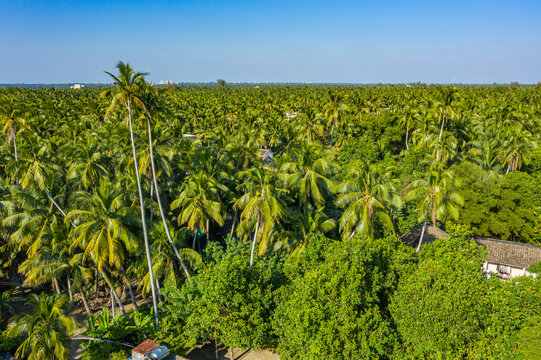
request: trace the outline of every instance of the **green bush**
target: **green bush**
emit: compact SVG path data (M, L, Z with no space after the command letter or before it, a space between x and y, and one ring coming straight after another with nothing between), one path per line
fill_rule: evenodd
M161 337L165 343L177 348L188 347L208 341L222 342L228 347L237 347L244 348L268 345L271 331L270 319L274 306L272 294L276 280L273 275L280 266L272 259L258 259L251 269L249 263L249 244L231 240L224 251L215 243L208 247L207 266L194 276L179 289L170 281L166 283L164 294L170 304L164 307L162 314L163 323Z

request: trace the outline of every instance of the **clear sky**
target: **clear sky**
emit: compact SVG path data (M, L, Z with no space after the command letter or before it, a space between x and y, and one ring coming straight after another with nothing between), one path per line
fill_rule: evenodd
M137 71L149 71L151 81L170 80L177 82L204 82L224 79L229 82L307 82L396 83L416 81L446 83L506 83L510 82L535 83L541 81L541 0L492 0L326 1L266 0L238 1L234 0L146 1L90 1L0 0L0 83L39 83L110 82L103 70L113 71L118 60L128 61Z

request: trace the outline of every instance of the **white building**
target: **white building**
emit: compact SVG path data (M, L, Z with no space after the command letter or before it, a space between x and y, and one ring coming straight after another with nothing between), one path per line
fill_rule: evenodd
M488 257L483 266L484 272L489 276L497 276L503 278L510 278L527 275L536 277L536 275L528 272L526 268L535 263L541 261L541 246L540 246L498 239L477 237L479 238L474 238L477 243L487 249ZM447 238L450 236L439 228L429 225L426 229L423 241L423 245L430 243L440 238ZM414 248L417 246L422 228L422 225L411 229L409 233L405 234L401 237L405 244Z
M487 249L488 253L488 258L484 265L484 271L488 274L495 275L504 278L511 278L526 275L536 276L528 272L527 268L531 265L541 260L541 246L489 238L475 238L476 242Z
M80 89L85 87L85 85L81 84L75 84L70 87L72 89Z

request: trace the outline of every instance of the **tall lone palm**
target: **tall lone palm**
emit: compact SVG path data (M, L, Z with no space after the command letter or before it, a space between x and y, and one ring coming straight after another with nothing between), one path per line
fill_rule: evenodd
M419 219L421 219L425 213L424 222L420 238L415 252L419 252L422 243L428 219L430 216L434 227L437 219L444 221L447 216L457 220L459 213L459 205L463 205L463 200L461 196L450 189L451 185L456 182L453 172L445 169L441 163L434 161L431 166L428 177L424 179L418 179L412 183L412 189L405 197L406 201L413 200L417 201L416 208L419 213Z
M101 97L105 97L112 93L113 97L111 103L106 112L106 117L110 118L113 112L121 106L125 107L127 111L127 120L129 125L134 164L135 175L137 181L140 204L142 225L145 249L150 278L155 319L156 329L159 329L159 319L157 303L157 291L152 268L152 264L149 243L149 238L147 230L144 206L144 202L138 166L132 121L132 106L139 107L146 111L145 105L141 100L139 96L144 85L144 77L147 73L135 73L129 65L120 61L116 66L120 74L116 76L108 72L104 72L111 76L114 81L115 89L108 89L101 93Z

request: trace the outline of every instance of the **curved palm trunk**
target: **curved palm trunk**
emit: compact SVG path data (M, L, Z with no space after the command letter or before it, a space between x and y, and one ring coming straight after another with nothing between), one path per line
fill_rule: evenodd
M423 240L424 235L426 228L427 222L430 212L431 205L430 207L430 204L426 214L425 219L422 230L419 242L416 248L415 252L418 253L421 247Z
M74 301L73 300L73 295L71 283L71 279L69 271L68 270L67 277L67 284L69 296L71 306L72 305Z
M127 284L131 300L135 310L138 310L138 306L134 295L133 290L129 281L129 279L126 274L123 266L121 266L121 271L126 283Z
M80 292L83 303L85 310L89 316L90 314L91 316L91 311L89 307L88 301L87 300L86 295L83 290L82 287L79 287L79 292Z
M130 133L134 162L136 181L137 179L138 190L140 203L141 213L142 226L144 239L145 250L149 272L150 278L152 296L155 319L155 325L157 330L159 330L159 319L157 303L157 293L155 281L153 272L149 246L149 239L147 231L144 207L144 202L141 184L139 174L134 136L132 123L131 112L131 104L132 103L128 102L127 107L128 113L128 117Z
M150 121L147 117L148 132L149 136L149 144L151 163L153 182L156 194L157 202L159 207L160 213L167 237L169 242L173 249L174 253L182 267L185 274L188 279L190 279L190 275L186 265L182 259L171 237L163 208L161 201L157 180L154 161L153 151L153 147L152 134Z
M102 276L106 282L109 287L111 291L112 296L114 297L117 302L122 313L125 319L127 316L125 309L116 292L112 283L109 278L102 269L100 272Z
M256 227L254 233L254 237L251 250L250 261L250 269L253 265L254 255L258 232L259 228L260 216L260 212L258 211L256 223Z
M406 135L405 146L406 144L406 149L409 149L408 138L409 140L409 127L407 127Z

